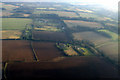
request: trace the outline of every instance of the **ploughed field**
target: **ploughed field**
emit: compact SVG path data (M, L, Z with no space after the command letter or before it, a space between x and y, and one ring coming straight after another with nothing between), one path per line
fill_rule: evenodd
M2 61L4 62L19 61L23 61L27 62L25 61L29 62L34 61L34 58L32 50L30 46L30 42L29 41L21 40L2 40Z
M33 31L33 36L31 37L35 40L45 40L49 41L47 40L54 41L67 41L68 39L67 40L67 35L63 32L57 32L43 31Z
M55 43L51 42L44 42L34 41L33 40L32 45L37 57L38 57L39 61L46 61L53 60L59 58L63 56L63 54L61 51L60 52L58 48L57 50Z
M14 63L8 63L8 65L6 69L6 71L8 79L12 80L15 79L15 80L22 79L50 79L48 80L53 79L78 79L89 78L87 79L96 78L101 78L98 80L102 80L104 78L117 78L118 76L117 71L113 66L108 63L107 64L104 60L94 56L94 57L79 56L77 57L67 57L62 60L58 62L30 62Z

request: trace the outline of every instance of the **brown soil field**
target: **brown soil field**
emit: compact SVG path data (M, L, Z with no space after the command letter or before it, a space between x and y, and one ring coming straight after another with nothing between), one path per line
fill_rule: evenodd
M103 26L101 24L94 22L81 21L77 20L64 20L64 21L70 29L71 28L72 28L76 26L81 26L93 28L102 28Z
M30 46L30 42L29 41L21 40L3 40L2 43L2 62L18 61L23 61L27 62L25 61L29 62L34 61L34 58L31 47Z
M8 79L13 80L13 79L17 80L20 79L18 80L29 79L43 79L48 80L53 79L57 80L61 79L65 79L69 80L68 79L72 80L79 79L79 80L85 78L83 79L87 79L91 80L89 79L99 80L103 80L103 78L118 78L117 68L116 70L113 66L113 65L110 64L105 62L104 60L97 57L82 57L78 56L80 57L68 57L65 59L59 62L35 62L25 63L27 62L19 63L10 63L9 65L9 62L6 70ZM116 80L118 79L113 79Z
M74 39L77 40L88 40L96 45L100 45L101 44L109 41L110 39L103 36L94 32L90 31L87 31L85 32L73 33Z
M36 40L46 40L59 41L67 41L68 40L67 37L64 32L56 32L42 31L33 31L33 39Z
M55 43L49 42L39 42L35 41L33 42L32 43L33 47L40 62L41 61L48 61L53 59L58 58L64 55L63 54L63 53L56 48Z

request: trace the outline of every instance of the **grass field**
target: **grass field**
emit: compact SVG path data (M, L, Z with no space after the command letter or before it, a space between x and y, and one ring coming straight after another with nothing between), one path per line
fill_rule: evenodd
M77 20L64 20L64 21L67 25L69 28L74 29L74 27L79 26L85 27L96 28L102 28L103 26L101 24L94 22L81 21Z
M114 40L118 40L118 35L115 33L108 30L102 29L97 31L100 32L104 32L111 36L111 39Z
M20 39L22 32L18 30L3 30L1 31L0 31L2 34L2 39Z
M58 14L59 16L68 17L80 17L78 16L73 12L69 12L61 11L42 11L36 10L36 12L35 10L33 14Z
M94 32L90 31L87 31L85 32L73 33L74 39L77 40L87 40L95 44L95 45L99 45L103 43L108 42L110 39L103 36Z
M23 18L2 18L2 29L5 30L23 30L25 28L26 24L29 24L33 21L31 19Z

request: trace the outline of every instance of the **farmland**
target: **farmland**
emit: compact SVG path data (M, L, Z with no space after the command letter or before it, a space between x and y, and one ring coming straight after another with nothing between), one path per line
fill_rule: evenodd
M61 30L55 27L51 26L45 26L41 28L34 28L35 30L46 31L53 31L54 32L61 31Z
M94 22L81 21L77 20L64 20L65 24L66 23L68 27L72 29L76 27L76 26L80 26L94 28L102 28L103 26L101 24Z
M90 18L94 18L95 20L104 21L108 20L113 21L111 18L99 16L91 13L79 13L80 17Z
M3 40L2 43L3 44L2 47L2 55L3 53L2 57L2 61L4 62L8 61L6 62L18 61L29 62L34 61L34 57L32 51L30 47L29 41L19 40Z
M36 12L35 10L33 14L56 14L62 17L80 17L78 16L73 12L69 12L61 11L40 11L36 10Z
M67 41L68 40L67 37L64 32L57 32L43 31L33 31L33 36L31 37L35 40L45 40L58 41Z
M104 45L99 47L99 49L103 51L104 53L104 55L117 62L118 60L118 42L109 42L109 44L104 44Z
M111 65L104 62L104 60L99 59L101 58L95 57L67 57L69 58L64 58L66 59L59 61L61 62L41 62L35 63L37 62L23 63L12 63L8 64L8 66L6 70L8 74L7 73L8 79L38 79L38 78L41 79L64 79L62 78L67 79L88 79L93 78L91 79L102 78L116 78L118 77L117 70L114 70L113 66L111 66ZM56 73L57 71L57 75ZM86 76L87 74L87 78ZM70 75L72 76L69 76ZM27 77L24 77L25 76Z
M2 69L3 75L2 73L3 80L29 80L31 79L36 80L41 79L39 80L49 79L49 80L53 79L57 80L59 79L64 80L64 79L68 80L73 79L73 80L80 79L78 80L85 79L98 79L103 80L103 78L107 79L112 78L120 78L118 75L117 65L118 57L118 45L117 41L118 37L117 31L117 22L115 18L115 13L103 10L94 5L95 6L87 5L89 6L83 5L77 5L74 3L69 4L69 3L35 2L37 3L29 2L30 3L24 2L19 3L17 2L2 2L2 8L3 15L0 15L2 22L2 28L0 31L2 34L1 38L2 46Z
M30 19L16 18L2 18L2 29L5 30L21 30L25 29L26 24L30 24L32 20Z
M94 32L91 31L87 31L85 32L73 33L74 39L77 40L88 40L96 45L98 45L109 41L110 39L103 36Z
M3 30L1 31L2 35L2 39L20 39L21 33L22 35L21 31L17 30Z
M63 53L60 51L55 47L55 43L49 42L34 42L36 41L32 42L32 45L34 49L39 60L40 61L46 61L51 60L55 58L57 58L63 56Z
M97 31L99 32L103 32L107 34L111 37L111 39L115 41L118 40L118 35L115 33L108 30L102 29Z

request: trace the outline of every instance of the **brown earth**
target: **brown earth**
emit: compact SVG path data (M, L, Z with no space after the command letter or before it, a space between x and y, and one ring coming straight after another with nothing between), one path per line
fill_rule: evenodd
M83 80L83 77L86 80L86 79L99 80L103 80L104 77L105 78L107 78L107 80L111 79L112 78L114 78L114 80L118 80L115 78L118 78L118 74L116 69L110 64L105 62L104 60L97 57L85 57L81 56L83 57L78 56L80 57L68 57L63 60L62 60L58 62L35 62L25 63L27 62L21 63L12 63L8 64L8 66L6 70L7 71L7 75L8 79L12 80L14 79L16 80L21 79L19 80L27 79L25 80L30 79L39 80L41 79L43 80L50 79L48 80L53 79L57 80L59 79L63 80L64 79L68 79L66 80L70 79L74 80L76 79ZM104 79L104 80L106 80L106 79Z
M36 40L46 40L59 41L67 41L68 40L67 37L64 32L57 32L43 31L33 31L33 39Z
M34 58L31 47L30 46L30 42L29 41L21 40L3 40L2 43L2 62L17 61L25 61L29 62L34 61Z
M40 61L46 61L51 60L55 58L63 56L63 53L56 48L55 43L49 42L39 42L33 41L35 42L32 42L33 47L36 53L39 60Z

